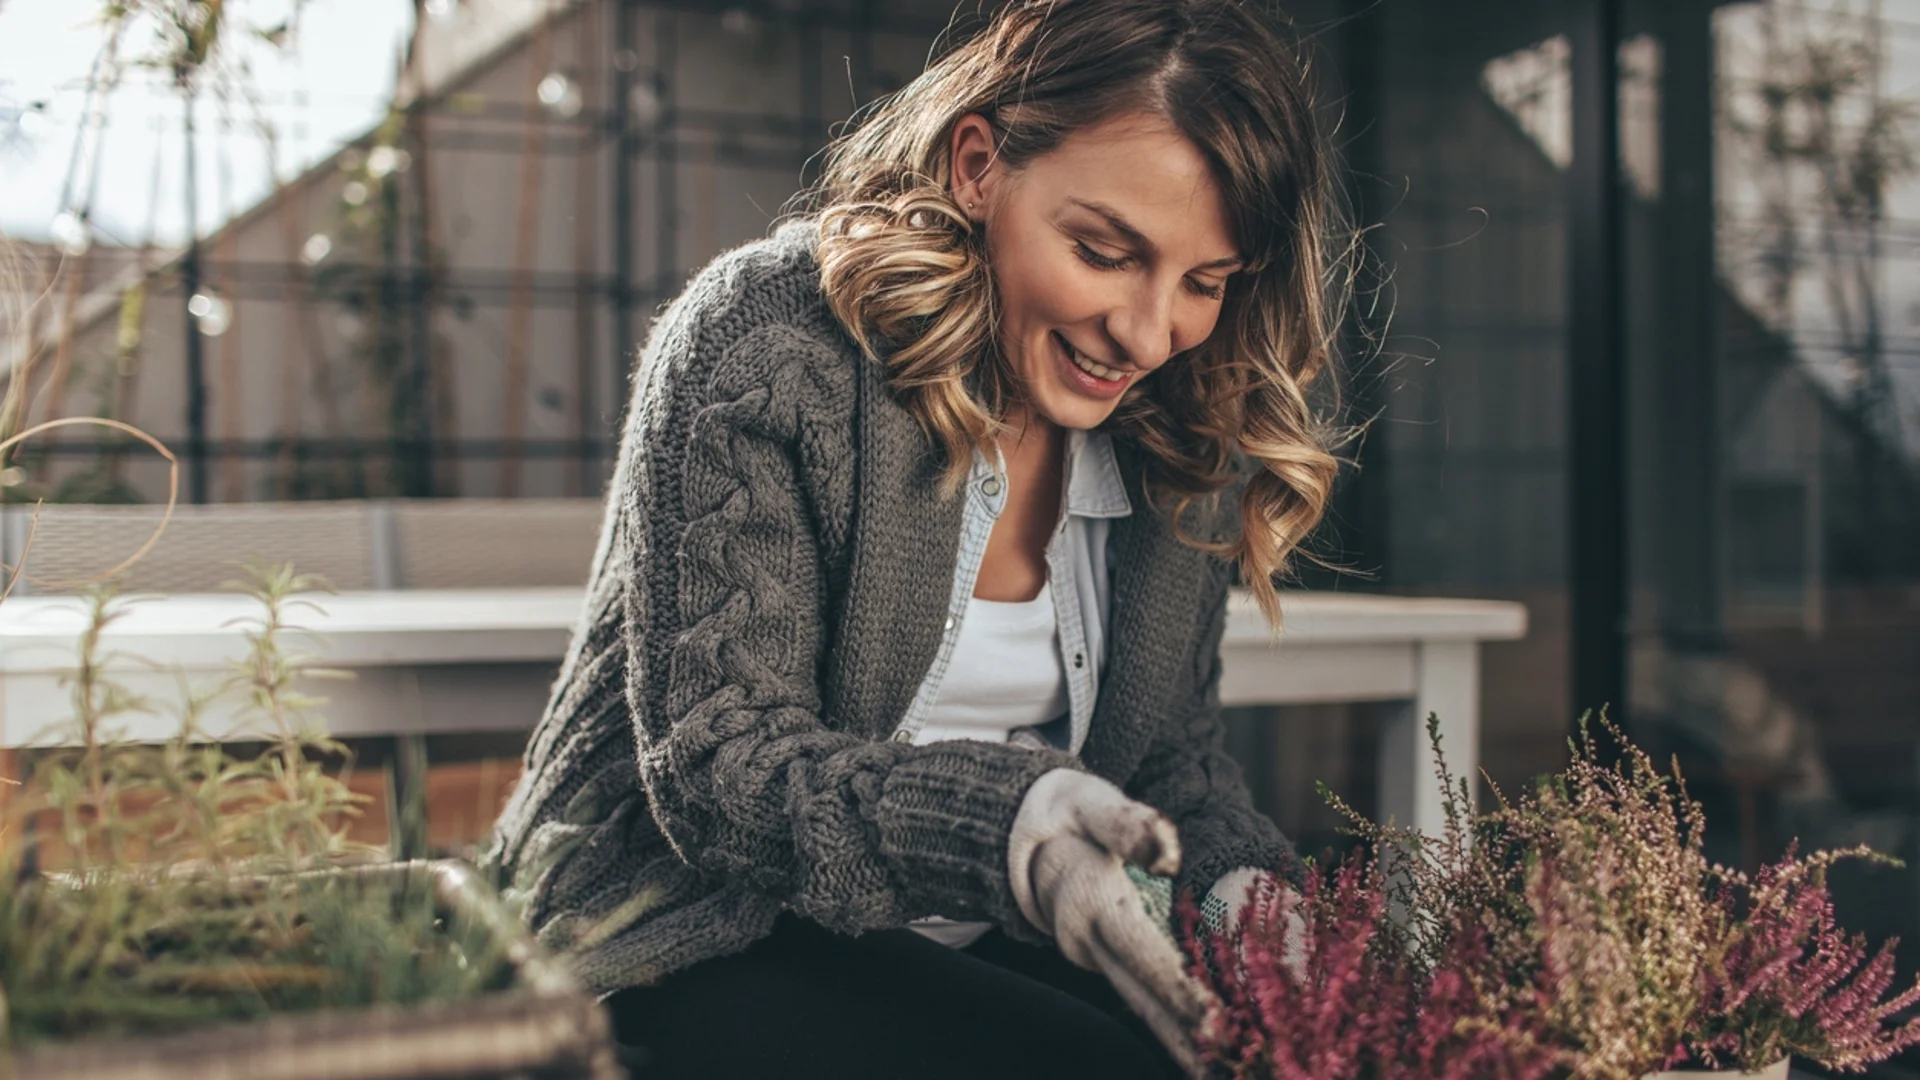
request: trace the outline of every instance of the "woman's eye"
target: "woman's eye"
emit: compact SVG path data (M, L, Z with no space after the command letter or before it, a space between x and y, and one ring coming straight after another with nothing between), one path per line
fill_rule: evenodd
M1090 265L1100 269L1113 270L1120 269L1126 265L1127 259L1108 256L1094 249L1082 241L1076 241L1076 250L1080 258Z
M1188 279L1189 288L1198 295L1213 300L1219 300L1224 297L1225 287L1220 284L1210 284L1192 279Z

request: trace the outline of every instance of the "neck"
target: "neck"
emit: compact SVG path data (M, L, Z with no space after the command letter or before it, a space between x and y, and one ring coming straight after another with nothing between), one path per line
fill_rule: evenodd
M998 440L1004 454L1011 458L1018 454L1048 449L1064 443L1066 430L1023 404L1010 406L1002 418L1003 428Z

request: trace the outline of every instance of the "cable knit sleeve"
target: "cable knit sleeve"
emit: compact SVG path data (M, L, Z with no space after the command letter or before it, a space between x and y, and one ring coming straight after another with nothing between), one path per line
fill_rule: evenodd
M1161 727L1126 788L1128 794L1158 808L1176 823L1182 843L1182 866L1174 882L1175 890L1203 893L1226 873L1241 867L1272 869L1299 883L1303 873L1296 853L1275 824L1253 806L1239 766L1225 751L1218 693L1221 671L1220 648L1225 626L1230 566L1210 559L1211 576L1192 655L1195 692Z
M620 483L625 527L634 535L632 571L623 596L639 774L659 828L683 860L713 879L768 893L822 925L851 934L934 914L1015 923L1020 919L1007 882L1007 836L1022 797L1035 778L1072 761L1063 755L984 743L909 744L874 741L825 726L819 682L832 625L825 610L827 533L810 495L852 465L828 445L848 435L807 430L805 418L831 411L801 406L822 391L816 370L825 362L845 363L790 327L773 326L744 337L697 385L667 396L682 401L641 435L652 447Z

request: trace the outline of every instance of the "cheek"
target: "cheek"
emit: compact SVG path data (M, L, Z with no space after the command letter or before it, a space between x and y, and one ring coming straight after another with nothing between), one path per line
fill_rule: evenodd
M1220 326L1222 309L1212 301L1196 308L1193 313L1182 318L1176 326L1174 336L1175 352L1183 352L1206 342Z
M1112 309L1125 299L1116 294L1118 276L1103 276L1072 255L1056 257L1035 263L1031 277L1027 280L1025 301L1035 323L1043 324L1032 329L1039 330L1085 323Z

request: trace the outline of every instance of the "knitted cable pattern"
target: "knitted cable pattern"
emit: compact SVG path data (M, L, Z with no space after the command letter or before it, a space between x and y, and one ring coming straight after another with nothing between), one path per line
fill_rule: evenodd
M1093 770L1167 811L1181 831L1189 869L1218 864L1273 865L1291 853L1273 825L1254 811L1218 745L1217 709L1208 694L1224 596L1219 562L1179 544L1161 519L1141 512L1115 526L1114 657L1080 762L1052 750L964 741L915 746L887 741L935 654L957 550L959 505L938 499L938 453L837 323L819 292L815 223L802 221L715 260L655 323L638 367L582 616L485 859L519 897L539 938L568 955L583 982L603 993L648 982L759 940L784 908L845 934L896 926L926 915L994 921L1019 940L1043 940L1019 915L1007 881L1007 835L1027 787L1050 768Z
M1013 913L1004 896L1006 834L1027 785L1043 770L1067 762L1060 756L980 743L922 747L871 741L823 727L817 676L823 649L818 547L795 493L801 489L791 451L797 427L794 351L814 347L787 327L769 326L742 339L691 426L682 493L687 521L677 559L677 628L666 674L670 712L642 716L638 771L662 830L682 858L702 872L780 897L786 905L832 929L855 933L934 913L1005 920Z

